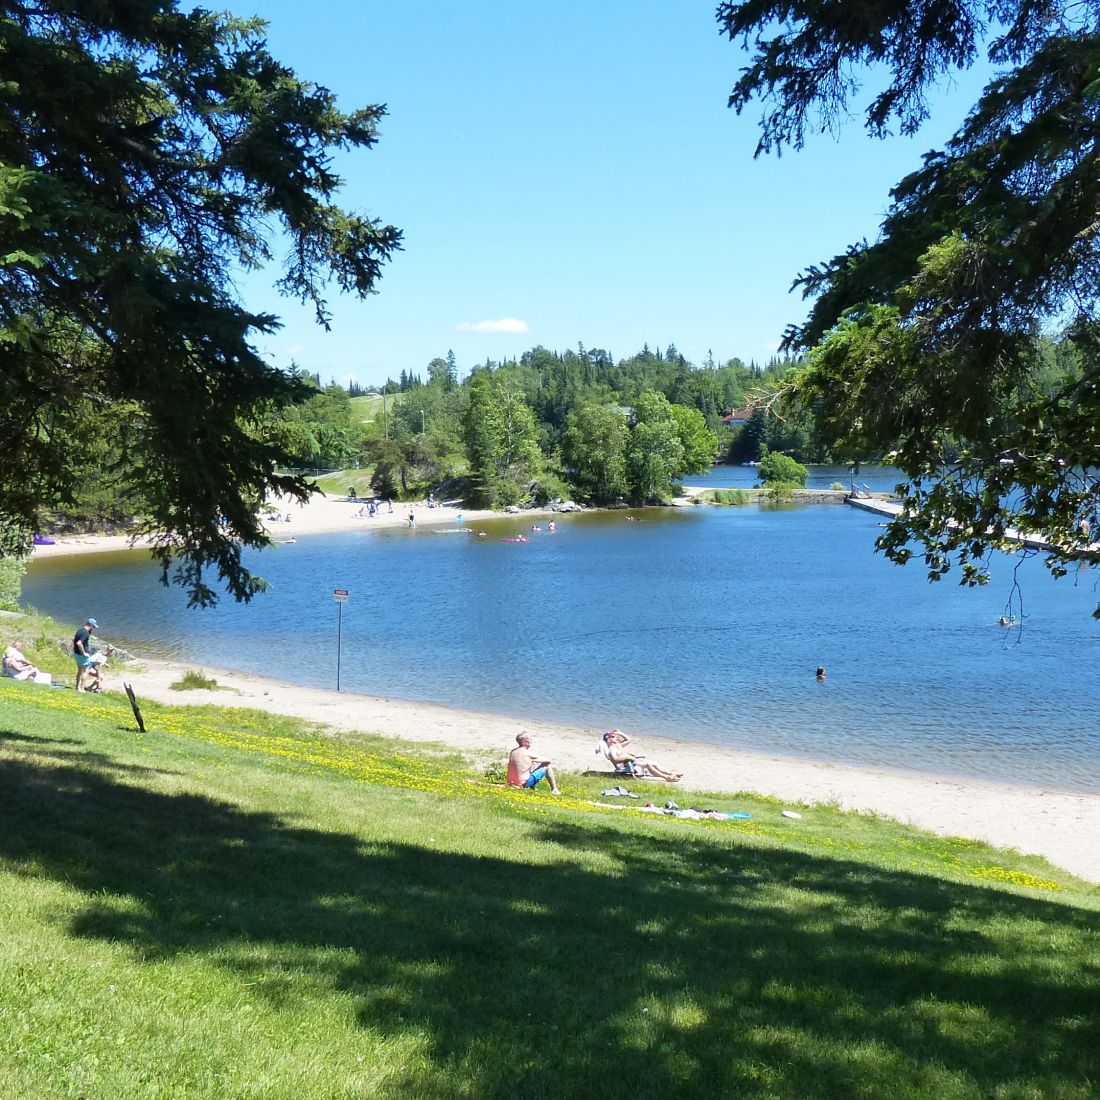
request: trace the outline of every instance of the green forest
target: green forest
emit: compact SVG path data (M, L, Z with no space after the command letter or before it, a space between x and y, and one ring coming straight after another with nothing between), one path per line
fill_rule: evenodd
M693 366L672 345L614 361L604 350L556 352L538 346L504 363L485 362L461 379L454 353L431 360L421 372L405 372L376 391L321 382L319 376L297 366L292 370L304 398L295 404L267 409L247 430L282 453L286 470L313 476L336 470L351 470L357 489L397 500L419 498L442 488L471 507L502 507L571 499L591 505L641 504L670 499L684 475L702 473L716 461L754 461L767 449L788 453L801 461L827 460L830 450L815 434L809 417L765 415L765 405L797 363L779 359L760 368L737 360ZM73 499L53 513L54 525L124 526L140 513L140 502L129 496L128 435L134 422L118 404L105 410L89 403L78 429L85 463L97 473L83 480ZM730 429L721 417L755 404L749 423Z
M786 400L805 365L795 358L778 358L761 367L735 358L718 365L709 354L702 366L689 363L672 344L615 361L605 350L581 346L563 353L536 347L509 361L481 363L462 379L454 352L432 359L421 372L405 371L376 390L323 382L317 374L297 366L291 369L303 399L293 404L269 408L247 430L283 455L285 470L313 477L344 470L357 491L396 500L417 499L441 491L473 508L539 505L566 499L597 506L655 503L672 498L685 475L702 473L716 462L755 462L770 453L788 455L802 463L879 460L884 452L855 454L826 433L812 406ZM140 502L127 493L134 476L128 461L128 436L135 422L119 404L104 409L89 402L78 422L82 456L97 473L84 479L73 499L53 512L54 527L123 527L140 517ZM1031 381L1038 388L1052 387L1079 370L1071 346L1044 344L1037 355ZM730 427L723 419L736 409L740 423Z

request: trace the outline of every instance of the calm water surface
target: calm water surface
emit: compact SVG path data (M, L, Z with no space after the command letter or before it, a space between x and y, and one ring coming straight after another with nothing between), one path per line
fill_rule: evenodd
M900 470L885 466L860 466L856 472L851 466L818 464L808 466L807 489L827 489L838 483L847 489L854 485L859 488L879 492L893 492L896 486L904 477ZM689 475L685 480L689 485L711 488L751 488L760 486L757 468L733 465L713 466L705 475Z
M1024 616L1021 632L996 625L1012 589L1013 561L999 560L988 588L963 590L952 579L930 586L920 566L894 567L871 549L879 528L876 518L845 506L704 508L561 517L557 533L530 533L526 544L497 541L531 527L519 519L483 525L487 539L463 530L365 531L307 537L267 552L252 563L273 587L248 607L227 602L213 611L189 611L180 592L159 587L156 571L139 552L34 563L23 588L26 602L74 624L85 615L98 616L103 636L143 652L335 687L337 612L331 589L349 587L352 596L343 609L342 689L606 728L610 725L762 751L1099 791L1100 628L1090 614L1098 598L1093 573L1053 582L1037 559L1019 567ZM818 663L829 668L825 684L813 678Z

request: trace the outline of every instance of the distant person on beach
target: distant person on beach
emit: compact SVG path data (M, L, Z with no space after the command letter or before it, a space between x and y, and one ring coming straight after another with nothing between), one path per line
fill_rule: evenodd
M17 680L35 680L40 670L24 656L22 642L14 639L5 651L2 662L4 675Z
M602 735L608 750L608 759L618 767L628 765L634 778L644 778L651 775L669 782L678 782L684 773L670 771L658 765L643 754L636 753L628 748L632 739L621 730L613 729Z
M824 666L818 666L816 670L815 677L818 682L823 682L826 678L826 670Z
M76 666L76 682L75 687L78 692L84 691L84 681L88 670L92 663L91 636L98 627L97 619L89 617L83 626L78 629L74 635L73 642L73 655Z
M415 512L410 511L408 518L408 526L411 528L415 528Z
M549 783L552 793L560 795L562 791L558 788L551 760L537 755L531 751L531 736L527 733L521 733L516 736L517 747L510 752L507 776L508 785L521 788L534 789L544 777Z

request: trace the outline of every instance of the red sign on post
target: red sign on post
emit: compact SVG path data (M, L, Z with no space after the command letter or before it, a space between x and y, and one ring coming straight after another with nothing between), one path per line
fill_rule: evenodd
M335 602L340 603L348 602L349 596L349 590L345 588L337 588L333 590L333 597Z

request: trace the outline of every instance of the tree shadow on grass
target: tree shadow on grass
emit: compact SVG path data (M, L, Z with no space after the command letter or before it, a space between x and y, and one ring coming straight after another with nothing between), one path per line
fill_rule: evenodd
M7 741L17 742L23 744L37 744L50 746L67 745L83 745L80 740L69 738L46 738L26 734L9 729L0 729L0 743Z
M363 1032L384 1038L413 1030L426 1041L427 1067L381 1088L381 1096L674 1096L987 1096L1001 1089L1062 1097L1087 1086L1100 1036L1100 968L1096 914L1039 900L846 862L676 835L656 836L612 824L598 833L571 823L568 816L516 821L516 853L479 857L319 831L195 795L158 793L128 784L105 769L30 759L0 761L0 855L84 892L87 901L68 929L73 935L125 943L146 960L207 954L284 1009L307 986L353 995ZM1087 961L1067 973L1048 952L1052 941ZM554 861L533 866L522 855L534 843Z

